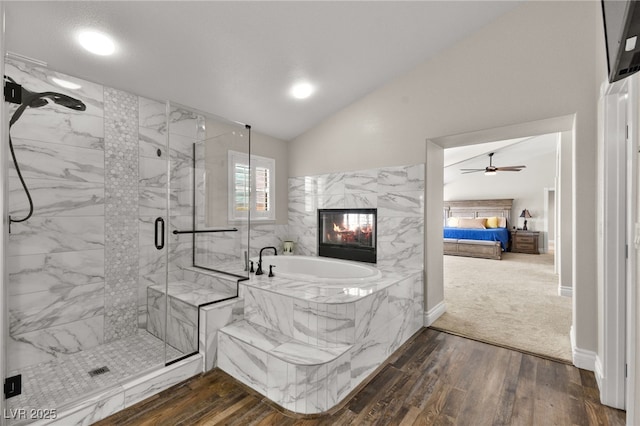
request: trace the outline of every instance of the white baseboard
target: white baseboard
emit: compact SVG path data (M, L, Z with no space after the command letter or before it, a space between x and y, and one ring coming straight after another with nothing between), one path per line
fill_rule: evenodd
M573 288L569 286L559 286L558 289L558 295L566 297L572 297L573 292Z
M594 374L598 387L599 391L603 389L603 376L604 378L602 361L598 355L596 355Z
M574 330L572 325L570 332L570 336L572 351L573 364L577 367L586 370L591 371L595 371L597 354L592 351L586 350L576 347L575 336Z
M428 327L436 321L440 316L446 312L446 306L443 300L435 306L429 310L424 313L424 327Z

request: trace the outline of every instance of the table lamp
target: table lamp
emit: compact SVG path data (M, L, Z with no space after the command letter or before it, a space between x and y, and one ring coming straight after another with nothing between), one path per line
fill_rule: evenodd
M523 230L527 230L527 219L532 217L527 209L524 209L519 217L524 218L525 218L524 223Z

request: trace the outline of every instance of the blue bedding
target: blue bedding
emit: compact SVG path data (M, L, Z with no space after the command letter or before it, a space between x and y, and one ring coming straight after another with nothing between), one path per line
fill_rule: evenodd
M478 229L460 228L456 228L444 227L444 238L477 240L496 241L500 241L503 252L506 251L509 239L509 232L507 228Z

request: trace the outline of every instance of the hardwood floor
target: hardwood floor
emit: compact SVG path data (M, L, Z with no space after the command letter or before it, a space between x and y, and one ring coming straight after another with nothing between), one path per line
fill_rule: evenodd
M625 412L603 406L599 403L599 394L593 373L567 365L429 329L423 328L415 337L398 350L366 385L357 390L339 407L331 413L312 417L282 412L272 403L218 369L180 384L104 420L97 425L290 425L507 425L625 425Z

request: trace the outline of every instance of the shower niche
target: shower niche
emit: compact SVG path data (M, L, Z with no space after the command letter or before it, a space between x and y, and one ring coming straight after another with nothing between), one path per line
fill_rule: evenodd
M372 263L377 263L377 209L318 209L318 256Z

